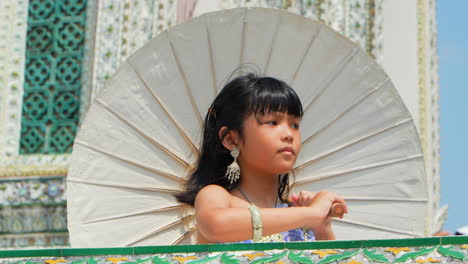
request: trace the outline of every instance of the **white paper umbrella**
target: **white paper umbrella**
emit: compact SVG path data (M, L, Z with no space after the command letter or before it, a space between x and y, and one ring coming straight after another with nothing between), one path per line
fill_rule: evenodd
M270 9L234 9L204 15L187 23L173 27L153 39L122 64L105 88L92 103L82 127L76 138L68 178L68 218L71 243L73 247L97 247L130 246L194 243L195 227L192 208L177 203L172 195L182 188L184 179L196 162L203 116L229 74L243 63L253 63L266 75L284 80L296 90L302 100L305 112L302 122L303 147L296 164L295 190L331 190L343 195L348 201L350 213L342 220L336 220L334 225L338 239L394 238L423 236L425 232L427 198L423 156L417 132L411 117L388 77L378 65L354 43L322 24L287 12Z

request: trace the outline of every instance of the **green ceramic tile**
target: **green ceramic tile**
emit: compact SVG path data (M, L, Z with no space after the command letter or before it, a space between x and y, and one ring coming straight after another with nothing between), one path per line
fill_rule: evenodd
M278 242L280 243L250 243L234 244L212 245L210 245L210 251L261 251L279 249L284 249L285 247L285 243L284 243ZM217 247L219 246L224 246L222 247Z
M42 250L10 250L0 251L0 258L17 257L59 257L60 255L60 249L46 249Z
M468 236L450 236L448 237L441 237L441 244L445 245L449 244L458 245L464 244L468 244Z
M127 248L72 248L62 249L62 256L83 256L102 255L133 255L133 248L129 247Z
M5 178L0 180L0 184L2 182L15 182L34 181L39 181L44 182L50 180L62 180L66 178L65 175L63 176L51 176L37 177L19 178Z
M134 254L153 254L174 253L195 252L206 252L208 247L208 245L179 245L175 246L157 246L139 247L135 247L134 250Z
M436 237L431 237L429 238L420 238L402 239L380 240L371 240L363 241L363 245L362 246L366 248L379 247L409 247L426 246L430 246L439 245L440 243L440 238Z
M86 0L80 1L67 1L65 5L60 1L38 1L33 4L34 8L29 8L25 55L26 62L24 71L23 104L21 120L21 131L19 149L19 154L59 154L71 152L74 138L78 128L81 87L81 77L83 70L83 64L86 30Z
M362 241L317 241L315 242L300 242L292 243L294 242L286 243L286 245L285 245L287 249L297 249L301 250L312 249L339 249L356 248L360 248L362 243Z
M48 202L42 203L37 202L33 203L25 203L6 205L0 205L0 209L5 208L21 208L25 207L42 206L65 206L66 204L66 202Z

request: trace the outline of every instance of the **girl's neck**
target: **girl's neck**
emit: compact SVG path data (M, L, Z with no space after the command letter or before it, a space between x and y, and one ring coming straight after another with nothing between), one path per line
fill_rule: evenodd
M252 173L243 173L242 177L241 175L239 186L242 190L248 197L251 201L254 204L258 207L264 208L268 208L275 207L278 199L278 176L272 175L256 175ZM240 193L242 198L244 198L242 194Z

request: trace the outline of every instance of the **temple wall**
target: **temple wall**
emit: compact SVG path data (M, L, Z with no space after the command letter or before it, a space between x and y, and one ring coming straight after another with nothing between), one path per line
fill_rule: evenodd
M67 174L70 152L70 134L76 133L76 128L68 129L64 135L49 133L50 124L45 125L44 140L67 145L64 152L49 150L24 153L25 138L28 134L21 125L25 118L22 110L31 102L28 96L30 81L27 54L30 43L35 42L28 35L31 31L28 15L35 1L2 0L0 4L0 204L0 247L60 246L69 244L66 229L66 195L65 178ZM194 11L195 15L224 8L247 6L280 8L314 19L320 20L357 43L380 63L391 77L417 123L426 156L426 169L430 183L428 190L431 205L429 213L431 217L427 232L437 231L442 225L446 211L439 209L439 170L438 83L437 66L435 0L285 0L279 1L257 0L230 0L210 1L200 0ZM72 87L80 86L73 100L80 103L74 119L77 128L82 121L91 101L122 62L136 50L158 33L184 19L178 18L177 5L183 2L189 5L191 1L159 0L86 1L86 14L82 24L87 26L80 29L83 36L79 83L70 83ZM55 74L56 68L51 66L49 74ZM39 104L32 109L41 109ZM57 54L53 53L52 58L56 59Z

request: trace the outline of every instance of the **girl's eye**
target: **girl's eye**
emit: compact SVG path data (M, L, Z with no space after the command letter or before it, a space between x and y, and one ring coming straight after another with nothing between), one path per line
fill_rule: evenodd
M296 123L292 124L292 127L296 129L299 129L299 123Z
M278 124L277 121L268 121L265 123L273 125L277 125Z

